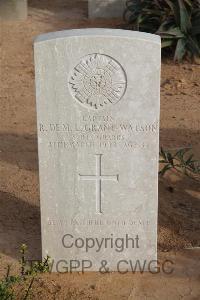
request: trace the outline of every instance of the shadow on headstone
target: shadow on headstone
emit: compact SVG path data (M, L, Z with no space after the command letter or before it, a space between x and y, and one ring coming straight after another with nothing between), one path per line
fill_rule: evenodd
M16 21L25 20L27 17L27 13L28 9L27 0L0 0L0 20L5 21Z

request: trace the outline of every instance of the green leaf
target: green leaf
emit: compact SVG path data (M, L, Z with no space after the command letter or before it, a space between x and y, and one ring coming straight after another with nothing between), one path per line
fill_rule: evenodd
M166 162L167 160L167 155L163 148L161 147L160 151L160 155L165 159Z
M179 5L180 9L180 25L181 31L185 33L190 29L191 29L192 25L191 24L191 14L189 14L189 13L183 1L184 0L178 0Z
M163 48L172 46L174 42L172 39L167 39L169 40L166 39L162 41L161 47Z
M174 57L174 61L176 61L181 62L186 52L186 40L184 39L179 39L177 43L177 44Z
M192 37L190 35L188 38L188 47L193 53L193 55L197 54L195 55L200 56L200 47L199 47L197 39L194 38L196 37Z
M184 2L188 4L188 6L192 7L192 2L189 0L184 0Z
M156 33L162 36L166 36L168 35L175 38L183 38L185 36L184 33L182 33L179 27L174 27L176 28L170 28L169 30L163 31L159 31Z
M179 7L176 0L176 2L173 2L169 0L165 0L165 1L169 6L171 8L171 12L172 11L177 25L181 24L180 23L180 18Z
M172 164L173 164L173 157L169 151L167 154L168 161Z
M133 23L137 20L138 16L136 15L131 15L129 18L129 23Z
M191 163L192 159L194 156L192 153L186 161L186 165L187 164Z
M162 159L158 161L160 162L158 163L166 163L166 161Z
M160 32L165 31L170 28L174 28L174 21L169 19L165 20L164 20L158 29L157 32Z
M143 12L146 14L158 16L161 16L162 14L163 13L159 10L153 9L143 9Z
M166 165L165 165L163 169L159 172L159 173L162 177L168 170L172 168L172 165L168 164Z

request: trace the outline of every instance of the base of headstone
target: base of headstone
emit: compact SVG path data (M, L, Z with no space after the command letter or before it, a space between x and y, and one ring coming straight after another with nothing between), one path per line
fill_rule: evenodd
M28 10L27 0L0 0L0 20L4 21L8 20L9 21L17 21L24 20L27 18L27 14Z
M122 18L124 13L126 0L88 0L88 14L90 19L99 18Z

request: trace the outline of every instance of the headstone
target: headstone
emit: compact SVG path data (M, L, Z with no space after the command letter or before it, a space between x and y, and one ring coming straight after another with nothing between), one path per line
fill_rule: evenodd
M28 9L27 0L0 0L0 20L5 21L21 21L26 19L27 17L27 13Z
M88 0L88 12L89 18L122 18L125 8L126 0Z
M64 270L103 270L104 264L112 271L130 270L136 264L140 263L146 270L157 256L157 227L159 128L160 47L160 38L155 35L124 30L98 29L84 29L80 30L70 30L40 35L35 42L35 58L39 158L43 257L49 255L54 261L54 270L62 272Z

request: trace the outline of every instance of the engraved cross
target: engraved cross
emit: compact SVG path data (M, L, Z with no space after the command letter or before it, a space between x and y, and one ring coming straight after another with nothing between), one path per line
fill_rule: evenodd
M91 181L96 181L96 213L101 214L102 214L102 208L101 189L101 185L102 181L113 181L118 182L119 180L119 175L102 175L101 169L102 165L102 154L97 154L95 155L96 159L96 175L80 175L79 173L79 178L80 180Z

